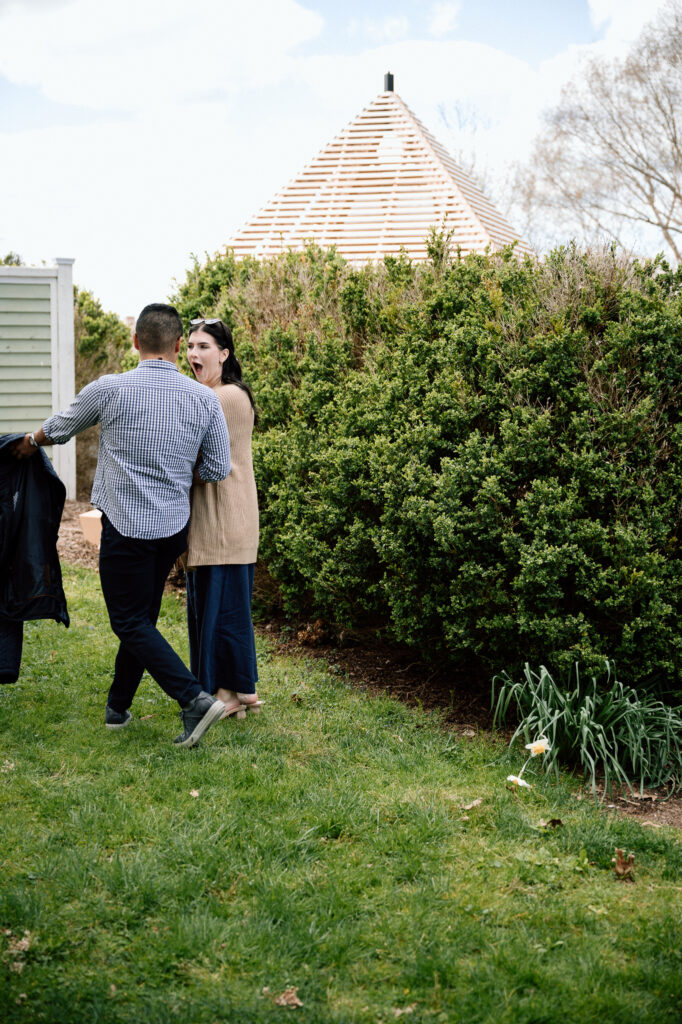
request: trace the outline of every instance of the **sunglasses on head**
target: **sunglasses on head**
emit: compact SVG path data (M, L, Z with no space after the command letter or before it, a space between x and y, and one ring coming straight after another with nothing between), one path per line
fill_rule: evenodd
M221 322L221 318L198 318L190 320L190 326L194 327L202 324L209 325L213 325Z

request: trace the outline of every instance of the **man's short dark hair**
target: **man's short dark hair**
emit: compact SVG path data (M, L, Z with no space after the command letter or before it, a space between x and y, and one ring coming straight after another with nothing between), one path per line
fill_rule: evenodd
M178 339L183 333L183 325L179 314L173 306L160 303L153 303L144 307L137 319L135 330L138 340L140 350L146 353L166 353L173 350Z

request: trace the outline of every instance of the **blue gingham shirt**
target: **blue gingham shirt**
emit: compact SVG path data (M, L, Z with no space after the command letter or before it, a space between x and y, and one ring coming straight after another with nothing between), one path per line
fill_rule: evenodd
M135 369L121 374L105 375L84 387L67 410L50 417L43 425L44 434L54 444L64 444L75 435L99 422L101 427L97 468L91 496L91 504L102 511L118 531L125 536L143 539L156 539L174 535L186 525L190 513L189 494L194 466L200 453L199 475L206 482L219 482L230 473L230 447L225 419L217 396L213 390L181 374L171 361L151 358L143 360Z

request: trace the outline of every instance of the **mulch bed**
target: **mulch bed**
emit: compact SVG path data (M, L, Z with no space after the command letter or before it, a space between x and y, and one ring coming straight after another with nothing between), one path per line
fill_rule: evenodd
M98 548L87 543L83 536L78 519L78 515L91 509L92 507L89 502L77 501L66 501L61 522L57 547L60 559L71 564L94 569L98 569Z
M373 631L347 631L332 639L320 621L302 624L293 633L290 623L274 620L257 628L277 644L283 654L324 660L331 671L347 676L354 685L368 692L388 694L414 706L442 709L447 726L464 741L482 731L490 731L492 727L489 681L474 666L470 673L458 672L417 660L413 650L377 639ZM682 829L682 798L666 799L663 791L646 790L643 794L632 794L626 790L617 792L604 801L604 806L613 813L635 818L642 824L657 827L668 825ZM66 501L57 545L60 556L67 563L97 570L98 550L84 540L77 515L92 508L88 502ZM170 588L183 587L181 575L171 575Z

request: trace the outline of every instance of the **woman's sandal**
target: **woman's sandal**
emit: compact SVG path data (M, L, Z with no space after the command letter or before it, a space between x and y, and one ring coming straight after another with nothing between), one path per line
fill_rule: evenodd
M221 689L217 691L216 696L224 702L225 708L221 716L221 720L234 715L238 719L244 719L246 716L246 712L242 702L237 694L232 691L227 691ZM226 696L218 696L223 693Z
M259 713L264 702L257 697L257 694L247 694L237 692L236 696L240 701L243 708L252 713Z

